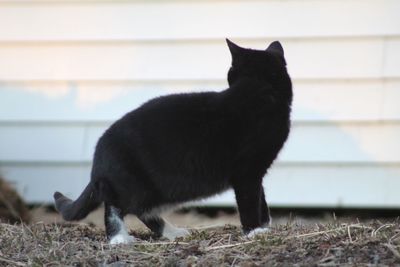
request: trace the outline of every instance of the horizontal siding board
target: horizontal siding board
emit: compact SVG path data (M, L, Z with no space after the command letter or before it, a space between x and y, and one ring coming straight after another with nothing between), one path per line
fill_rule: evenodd
M5 121L9 122L18 121L78 121L84 122L103 121L113 121L132 109L137 107L144 102L160 94L168 92L159 85L150 86L144 85L112 83L114 84L90 84L66 83L61 84L57 83L39 84L4 84L0 90L0 104L2 111L0 114L0 121Z
M0 122L27 122L70 121L79 122L114 121L127 112L136 108L148 100L161 95L184 92L217 91L227 87L226 81L199 81L176 82L167 81L142 83L138 82L86 82L82 81L72 82L52 82L0 83ZM363 121L400 120L400 79L384 79L370 80L294 80L293 121L324 121L328 122L345 121Z
M82 160L83 158L84 141L86 127L69 125L67 126L55 127L43 125L38 126L34 126L20 127L8 126L0 127L0 161L4 160L21 161L25 160L46 161L51 160L61 161Z
M272 168L264 181L264 187L266 191L266 197L270 206L275 207L303 207L360 208L400 208L400 196L397 192L400 185L400 168L397 166L390 167L386 166L346 166L342 167L334 166L278 166ZM203 205L227 206L235 205L234 195L232 191L227 191L229 192L213 198L207 202L203 202Z
M384 88L384 95L382 105L382 117L389 119L393 119L395 120L399 117L394 114L399 113L400 113L400 84L398 83L392 83L388 82Z
M283 165L275 164L271 169L264 182L268 203L274 207L314 207L318 206L325 207L373 207L400 208L400 196L397 191L400 186L400 166L382 166L378 165L360 166L321 166L317 165L313 166ZM26 165L22 167L4 164L1 165L3 174L13 183L25 199L29 202L42 202L51 203L54 191L58 190L63 192L71 198L76 198L82 191L89 180L90 168L89 164L67 165ZM224 194L195 204L200 205L214 205L231 206L235 204L232 190ZM38 188L37 184L46 185Z
M396 163L400 162L400 138L400 123L354 124L301 124L294 124L291 135L279 158L283 162L315 163L332 162L367 162ZM34 125L6 125L0 126L0 161L11 162L25 161L54 162L73 162L90 161L98 139L108 125L79 125L73 126L67 125L39 126Z
M282 161L297 162L295 161L306 162L399 162L400 158L400 142L396 141L400 133L400 124L387 124L383 123L373 124L342 124L339 123L331 125L327 124L323 125L294 125L291 135L280 156Z
M400 110L393 109L383 112L383 102L392 103L398 101L390 96L395 92L400 91L400 81L392 80L387 81L381 80L365 80L337 80L319 81L315 80L293 82L294 89L293 110L292 118L296 121L324 121L328 122L341 121L359 121L396 120L400 120Z
M361 1L334 0L326 1L292 1L126 1L90 2L86 1L64 2L60 3L49 1L36 3L32 1L25 4L0 3L0 40L124 40L128 39L141 40L188 39L199 39L232 37L249 38L282 37L327 36L347 36L396 35L400 34L400 19L398 15L400 10L400 2L393 0L375 1L371 0Z
M113 80L138 80L143 81L178 80L223 80L230 65L230 54L223 39L214 42L198 43L182 42L170 43L94 43L86 44L78 43L42 44L34 43L26 45L18 44L0 44L0 80L7 81L40 81ZM296 79L320 79L383 78L400 77L399 61L383 60L387 58L397 58L398 48L384 49L385 45L397 47L398 38L391 38L387 39L377 38L349 39L337 40L313 40L287 41L283 42L289 70L292 77ZM269 41L244 41L241 45L255 48L264 49Z
M207 52L207 57L195 53L203 45L189 44L185 45L173 44L150 45L136 44L111 44L89 45L73 44L47 45L33 44L28 46L22 45L0 45L0 56L2 60L0 67L0 80L7 80L124 80L195 79L203 78L207 79L220 78L224 75L229 66L229 51L221 40L219 47L211 46L203 47L203 52ZM220 59L217 63L208 66L212 59Z
M397 39L393 39L390 41L385 43L384 52L384 69L383 71L385 76L391 77L398 76L400 72L400 39L395 38Z

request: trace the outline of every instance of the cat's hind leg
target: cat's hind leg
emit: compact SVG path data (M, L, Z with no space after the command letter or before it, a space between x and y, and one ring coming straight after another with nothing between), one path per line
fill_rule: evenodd
M131 243L135 241L134 237L129 235L123 220L123 215L121 210L111 205L106 203L105 206L105 220L106 234L110 244L113 245L122 244L126 244Z
M164 220L164 225L162 233L162 236L170 240L173 240L178 237L184 237L190 234L190 233L187 229L183 228L176 227Z
M172 225L159 216L157 215L143 215L138 218L153 232L159 237L164 237L170 240L173 240L178 237L182 237L186 236L190 234L189 231L183 228L179 228Z

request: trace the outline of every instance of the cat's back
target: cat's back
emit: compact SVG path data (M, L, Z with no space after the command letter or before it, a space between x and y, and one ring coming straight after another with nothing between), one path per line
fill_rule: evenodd
M173 94L165 96L158 97L151 100L147 102L137 109L126 115L129 117L140 116L152 116L156 115L157 117L161 116L166 117L172 115L181 117L182 116L214 109L217 107L219 98L219 93L215 92L200 92L196 93L191 93Z
M205 126L217 116L220 110L221 94L217 92L202 92L196 93L173 94L154 98L128 113L114 123L108 128L100 139L98 143L131 143L140 139L152 140L155 142L159 139L168 137L183 135L195 134L201 126Z

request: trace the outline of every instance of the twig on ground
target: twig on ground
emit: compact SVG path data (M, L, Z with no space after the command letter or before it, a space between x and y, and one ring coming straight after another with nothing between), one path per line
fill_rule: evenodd
M350 229L350 228L373 229L372 227L368 227L363 225L360 225L358 222L357 224L343 225L339 227L333 229L322 231L318 231L309 233L286 237L286 239L298 238L305 237L311 237L323 234L325 234L333 232L336 232L347 229L349 233ZM349 236L350 240L352 240L351 237L352 236Z
M190 243L178 241L174 241L172 242L139 242L131 244L133 245L141 245L150 246L167 245L187 245Z
M226 245L217 246L206 248L205 251L209 251L214 250L221 249L234 247L248 244L256 242L256 240L251 240L253 241L248 241L234 244Z
M372 231L371 236L372 237L376 237L377 231L378 233L381 229L389 227L393 227L395 225L393 224L384 224L382 225L378 228L376 230Z
M352 243L353 243L352 236L351 238L350 226L348 226L347 229L348 236L349 238L349 242Z

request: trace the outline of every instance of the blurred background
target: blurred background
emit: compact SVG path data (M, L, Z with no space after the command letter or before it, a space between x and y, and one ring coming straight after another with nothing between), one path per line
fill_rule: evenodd
M132 1L72 0L0 0L0 173L13 186L28 204L51 204L53 191L60 190L73 199L79 195L88 181L94 147L100 135L114 120L155 96L180 92L222 90L227 87L226 74L230 64L230 54L225 42L226 36L243 47L265 49L272 40L280 40L284 47L289 70L294 83L293 126L289 140L264 181L268 201L272 208L373 209L400 209L400 0L373 0L353 1L341 0L267 1L223 0L166 0ZM233 207L235 203L232 191L200 203L207 207Z

